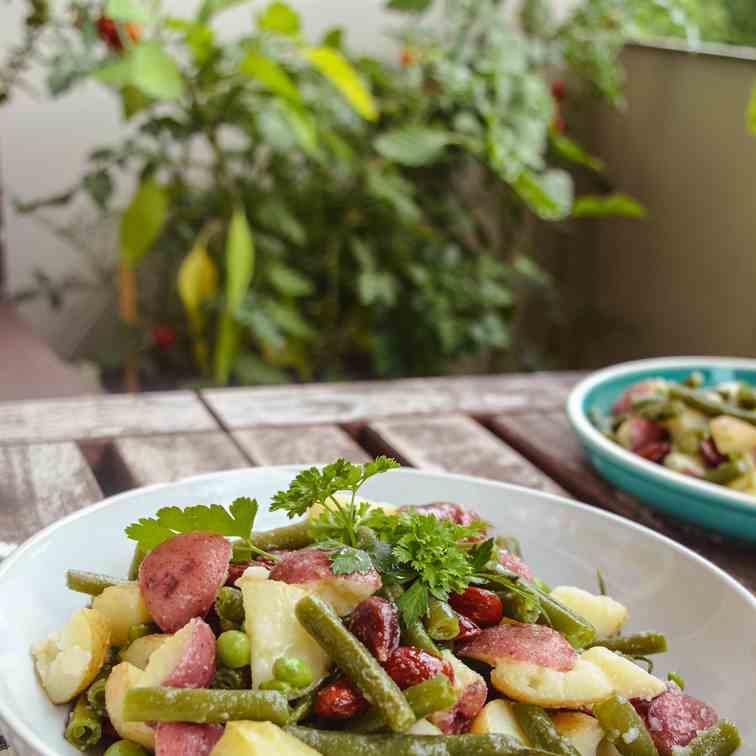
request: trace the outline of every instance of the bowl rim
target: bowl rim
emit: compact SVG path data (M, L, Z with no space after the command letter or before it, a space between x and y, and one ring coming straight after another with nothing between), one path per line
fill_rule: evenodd
M586 398L591 391L607 381L633 373L639 370L679 368L683 367L728 368L748 369L756 372L756 360L743 358L681 356L682 357L651 358L620 363L594 372L579 382L569 394L566 405L568 417L575 431L584 443L597 448L601 453L623 464L641 477L655 478L668 486L676 487L697 496L717 500L724 508L756 518L756 500L753 496L673 471L647 460L609 440L595 427L588 417L584 407Z
M616 514L575 500L568 497L520 485L470 475L406 467L402 467L396 471L389 471L388 475L398 473L421 477L439 477L473 483L481 483L505 490L522 491L560 504L570 509L582 510L598 518L613 522L620 526L646 534L663 546L671 548L699 565L701 569L709 570L723 580L724 584L741 596L752 609L756 612L756 596L720 567L686 546L657 531ZM133 489L105 498L101 501L78 510L45 527L17 547L12 554L0 562L0 591L4 576L24 557L26 552L58 530L94 512L126 499L188 483L208 481L252 471L261 474L268 472L288 472L295 473L312 465L285 464L242 468L201 474L166 483L159 483ZM0 720L18 738L42 756L60 756L60 752L51 749L37 737L36 733L25 724L18 722L4 699L0 696Z

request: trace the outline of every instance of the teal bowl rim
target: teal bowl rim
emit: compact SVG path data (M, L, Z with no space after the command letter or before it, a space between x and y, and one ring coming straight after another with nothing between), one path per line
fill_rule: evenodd
M639 371L646 373L650 370L714 368L732 368L756 371L756 360L739 358L701 357L682 357L646 359L622 363L594 372L575 386L568 397L566 409L569 421L583 444L617 464L629 468L637 474L653 480L659 485L676 488L698 498L714 499L726 509L756 517L756 499L752 496L670 470L634 454L608 439L593 425L587 414L586 400L593 390L605 382L630 375Z

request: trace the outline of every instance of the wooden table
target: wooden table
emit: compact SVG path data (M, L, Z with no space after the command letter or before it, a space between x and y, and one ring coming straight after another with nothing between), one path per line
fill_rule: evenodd
M42 527L67 514L111 494L137 486L174 480L199 473L247 466L286 463L325 463L341 455L358 462L378 453L389 453L408 466L483 476L567 495L640 522L686 545L719 565L756 592L756 551L653 512L598 478L587 464L562 410L570 388L581 376L575 373L538 374L211 390L0 403L0 557Z

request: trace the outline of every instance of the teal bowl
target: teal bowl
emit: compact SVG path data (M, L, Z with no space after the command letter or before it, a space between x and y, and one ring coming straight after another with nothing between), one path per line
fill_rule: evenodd
M584 448L591 463L602 476L619 488L633 495L655 509L733 537L756 544L756 498L736 491L672 471L628 451L603 436L589 419L589 412L594 409L607 413L625 389L640 380L658 377L680 382L694 370L703 374L707 386L725 381L740 380L756 386L756 360L695 357L651 359L625 363L595 372L576 386L570 394L567 405L568 417Z

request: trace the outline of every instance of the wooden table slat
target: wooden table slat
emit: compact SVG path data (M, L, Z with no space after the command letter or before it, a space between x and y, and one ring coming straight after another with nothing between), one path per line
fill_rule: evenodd
M463 415L446 415L448 416L398 418L371 422L366 431L380 447L385 446L389 452L393 450L405 463L421 468L467 474L514 483L554 493L564 494L563 490L521 455L496 437L472 419Z
M0 403L0 444L36 443L69 440L87 440L113 437L218 430L217 422L195 394L188 391L127 395L96 396L76 399L58 399Z
M333 425L318 425L297 427L260 427L255 429L235 431L233 435L239 444L256 464L265 465L288 464L313 464L330 463L340 456L356 463L368 461L369 456L343 429Z
M113 443L115 453L135 486L174 481L198 474L249 466L249 462L230 438L223 431L199 433L120 438Z
M564 414L560 412L551 412L495 417L490 424L497 434L520 451L578 499L618 514L648 527L689 547L734 576L752 591L756 591L756 552L753 547L737 543L712 532L662 514L646 506L633 497L615 488L594 472Z
M97 482L79 448L73 442L0 447L0 543L19 543L53 522L75 511L98 501L102 495Z
M201 395L227 428L235 429L258 426L300 426L306 424L346 424L406 415L466 413L476 415L522 412L535 409L548 410L563 407L570 386L577 380L575 374L536 374L524 376L479 376L459 378L438 378L346 383L307 384L294 386L205 390Z

